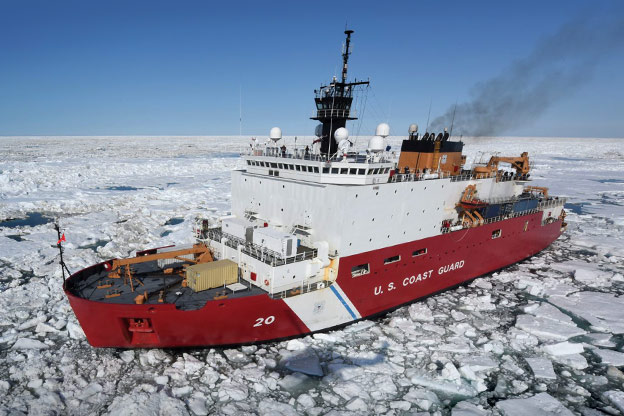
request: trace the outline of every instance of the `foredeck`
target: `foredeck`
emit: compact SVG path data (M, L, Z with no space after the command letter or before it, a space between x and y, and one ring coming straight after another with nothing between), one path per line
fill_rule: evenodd
M187 310L199 309L205 305L208 301L237 298L264 294L268 293L255 286L241 282L246 288L238 290L234 287L223 286L198 292L193 291L190 287L182 287L183 277L178 274L166 274L163 269L159 267L156 261L152 261L132 266L133 272L132 286L125 278L110 278L102 265L95 266L77 273L67 280L67 287L70 292L79 297L92 301L116 304L135 304L135 297L146 294L146 299L142 304L174 304L178 309ZM167 269L176 265L168 264Z

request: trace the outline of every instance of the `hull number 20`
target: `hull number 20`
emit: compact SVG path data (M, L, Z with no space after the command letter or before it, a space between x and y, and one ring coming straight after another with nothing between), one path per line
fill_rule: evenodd
M265 318L257 318L255 324L254 323L253 327L259 327L265 325L270 325L275 321L275 317L273 316L269 316Z

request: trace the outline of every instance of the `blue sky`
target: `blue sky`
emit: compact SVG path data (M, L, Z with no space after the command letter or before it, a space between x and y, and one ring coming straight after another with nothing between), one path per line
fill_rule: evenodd
M581 26L600 29L602 20L624 16L624 1L208 2L208 1L0 1L0 135L237 135L239 131L239 89L242 90L243 135L266 135L272 126L280 126L286 135L312 135L316 123L309 119L314 107L313 90L339 71L345 24L354 30L349 77L370 78L363 123L347 125L353 133L372 134L377 122L390 122L393 134L403 134L412 121L425 126L431 101L431 119L447 111L454 103L470 101L475 85L506 72L513 63L530 54L539 41L555 33L562 24L581 17ZM500 134L529 136L624 137L624 54L621 49L603 54L592 72L584 75L578 84L567 88L546 109ZM594 15L593 23L583 24L582 16Z

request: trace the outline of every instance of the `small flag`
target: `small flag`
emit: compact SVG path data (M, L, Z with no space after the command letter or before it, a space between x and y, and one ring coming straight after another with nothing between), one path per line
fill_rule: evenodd
M59 245L62 243L60 242L65 242L66 240L64 233L63 233L61 238L58 240L57 245Z

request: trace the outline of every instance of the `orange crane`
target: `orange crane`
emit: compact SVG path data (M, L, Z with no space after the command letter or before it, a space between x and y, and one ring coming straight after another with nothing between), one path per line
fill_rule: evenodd
M525 174L529 173L530 169L529 161L528 152L523 152L520 157L508 157L492 156L488 162L485 166L477 166L473 169L475 173L488 174L493 174L497 172L499 163L509 163L514 168L518 174Z
M130 269L131 265L143 263L163 259L175 259L196 264L201 263L205 263L213 261L212 254L207 246L202 243L198 243L189 248L175 250L152 254L142 255L124 259L113 259L105 264L105 269L109 271L109 278L122 278L121 268L125 267L124 277L129 281L132 291L134 291L134 286L132 273ZM194 259L188 259L180 256L194 254Z

